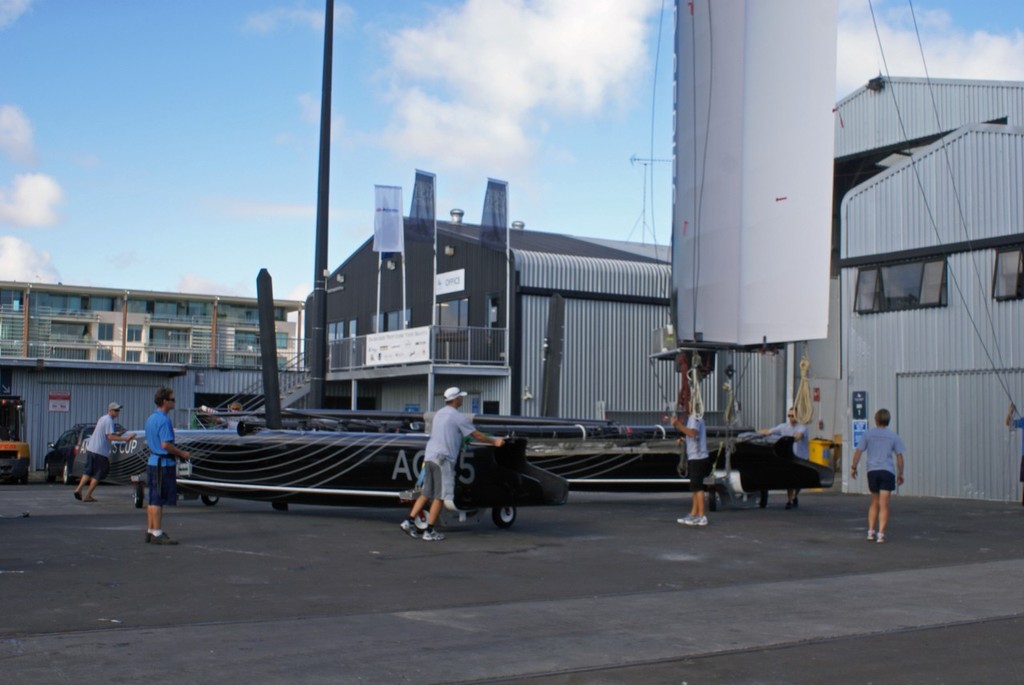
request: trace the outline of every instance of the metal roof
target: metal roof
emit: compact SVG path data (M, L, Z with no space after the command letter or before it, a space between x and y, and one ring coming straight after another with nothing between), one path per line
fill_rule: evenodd
M1011 126L1024 126L1024 82L879 76L841 100L836 104L835 129L835 157L840 160L846 157L884 148L900 149L928 143L935 138L968 124L1004 121Z
M510 248L517 251L522 250L531 252L618 260L632 262L669 263L670 255L666 248L661 248L660 255L655 247L624 241L587 238L558 233L520 229L509 229ZM481 227L473 224L454 224L447 222L437 222L439 235L447 234L475 240L479 238Z

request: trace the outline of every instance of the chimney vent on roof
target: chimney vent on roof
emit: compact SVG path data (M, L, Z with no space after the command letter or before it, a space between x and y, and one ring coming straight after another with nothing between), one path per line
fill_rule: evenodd
M525 222L517 220L511 223L512 229L517 230L525 230Z
M456 208L450 211L451 221L452 224L462 224L463 222L464 211L460 209Z

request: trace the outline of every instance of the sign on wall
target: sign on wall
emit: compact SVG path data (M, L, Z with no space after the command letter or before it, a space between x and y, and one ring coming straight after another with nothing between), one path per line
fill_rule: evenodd
M452 271L437 274L436 280L435 295L441 295L458 292L465 290L465 269L460 269Z
M367 335L366 342L365 366L375 366L427 362L430 357L430 326L421 327Z
M70 411L71 392L67 391L48 391L48 410L51 412L59 412L66 413Z

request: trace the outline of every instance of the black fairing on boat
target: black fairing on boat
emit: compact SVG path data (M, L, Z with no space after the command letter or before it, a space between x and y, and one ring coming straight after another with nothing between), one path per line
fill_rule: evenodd
M731 459L733 468L739 471L743 490L749 492L777 489L827 488L832 486L834 477L833 470L820 464L796 457L792 452L793 438L785 436L744 435L737 439Z
M466 484L461 477L456 479L455 504L461 509L473 509L507 505L562 505L568 500L569 485L565 479L529 463L526 458L527 441L523 439L508 439L501 448L479 447L472 450L472 458L468 463L464 456L462 472L471 467L475 471L471 483Z

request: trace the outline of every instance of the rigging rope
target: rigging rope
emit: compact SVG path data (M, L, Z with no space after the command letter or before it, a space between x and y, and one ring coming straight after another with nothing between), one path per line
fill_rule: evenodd
M810 363L805 346L802 358L799 363L800 373L800 381L794 404L797 422L808 426L813 419L814 409L811 398L808 380L808 372L810 367Z
M690 395L690 404L689 413L694 415L698 418L702 417L704 413L704 403L700 387L700 372L701 362L700 353L696 351L692 353L692 361L688 376Z

